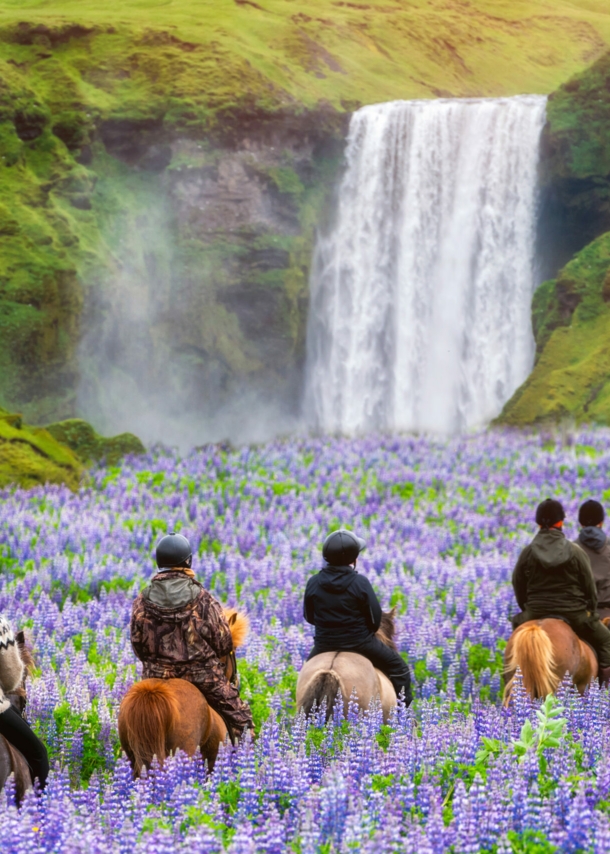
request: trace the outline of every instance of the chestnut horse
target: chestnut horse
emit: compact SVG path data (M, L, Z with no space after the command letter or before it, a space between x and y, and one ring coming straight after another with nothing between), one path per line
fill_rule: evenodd
M509 704L516 668L520 668L525 689L532 699L546 696L555 692L568 672L581 695L589 683L596 678L598 671L597 658L591 646L580 639L566 622L560 619L551 617L525 622L514 631L507 644L504 654L505 671L504 705Z
M397 697L393 685L385 674L375 668L368 659L354 652L342 651L340 652L328 652L317 655L307 661L299 673L296 690L296 701L297 709L309 714L316 702L319 708L326 700L326 721L331 718L337 695L342 694L346 715L352 691L356 692L357 701L360 708L366 711L373 699L379 698L381 705L384 722L388 721L391 710L397 703ZM380 629L375 634L384 643L396 651L393 638L395 631L394 621L395 607L389 613L383 613Z
M217 758L219 746L229 734L222 717L213 710L197 687L184 679L167 679L146 679L134 684L126 693L119 708L118 728L121 745L129 759L135 774L139 775L143 766L149 767L155 755L161 764L168 755L180 749L192 756L199 748L210 769ZM230 627L235 649L245 642L249 626L247 617L232 609L224 612ZM231 655L221 660L226 667L226 675L229 679L234 676L235 658Z
M0 792L10 775L14 774L17 801L21 802L25 793L32 785L32 781L29 767L24 757L4 736L0 736ZM33 667L33 659L30 651L26 645L23 631L16 633L16 641L20 650L22 660L26 668L23 682L21 686L7 696L15 710L22 715L26 705L25 678Z

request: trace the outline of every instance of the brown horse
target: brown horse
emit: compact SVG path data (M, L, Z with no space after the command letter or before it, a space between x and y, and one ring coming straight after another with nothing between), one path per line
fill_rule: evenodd
M149 767L155 755L161 764L168 755L180 749L192 756L199 748L210 769L217 758L219 746L228 735L227 727L220 715L210 708L205 698L196 686L183 679L145 679L133 685L126 694L119 709L118 728L121 745L129 759L137 776L144 766ZM226 610L225 614L231 630L234 648L241 646L245 640L249 626L247 617L234 610ZM227 678L233 678L235 664L234 655L222 659Z
M2 736L0 736L0 792L3 788L10 775L14 774L17 801L21 803L26 791L33 785L29 767L23 755ZM34 663L31 653L26 644L24 633L21 631L16 634L16 639L26 671L26 675L32 671ZM7 695L12 705L19 714L23 714L26 704L25 675L22 685L13 692Z
M315 702L319 707L326 700L326 721L330 719L337 696L342 694L346 715L352 691L356 692L358 706L364 710L368 709L372 699L379 698L382 710L384 722L388 720L391 710L397 704L397 697L393 686L387 676L375 668L367 658L356 653L343 651L323 653L315 656L305 663L299 674L296 690L296 708L310 714ZM381 641L396 651L396 646L393 639L395 631L394 619L395 609L383 614L380 628L376 634Z
M525 689L532 699L544 697L555 692L567 672L570 676L579 692L583 693L588 684L596 678L598 671L597 658L591 646L579 638L565 621L553 617L525 622L514 631L509 640L504 653L505 671L504 705L508 705L510 701L514 678L517 667L521 670Z

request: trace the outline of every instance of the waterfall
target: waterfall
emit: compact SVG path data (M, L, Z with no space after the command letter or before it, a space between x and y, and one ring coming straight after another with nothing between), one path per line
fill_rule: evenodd
M309 425L328 432L357 433L373 430L419 430L449 433L482 424L494 417L532 369L534 350L530 311L535 282L535 243L539 141L545 118L546 99L540 95L506 98L392 102L365 107L352 116L346 153L347 167L340 187L336 223L329 234L318 238L312 265L304 406Z

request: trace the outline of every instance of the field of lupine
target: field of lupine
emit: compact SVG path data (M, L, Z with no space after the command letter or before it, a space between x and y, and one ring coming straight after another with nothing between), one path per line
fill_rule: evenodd
M44 797L29 796L18 811L10 786L0 798L0 836L3 854L46 852L188 853L207 852L419 852L605 852L610 850L610 699L595 686L582 699L564 684L556 702L530 704L518 686L511 710L501 705L501 651L509 633L508 615L516 609L509 578L518 551L532 535L535 504L547 496L561 497L568 513L567 534L575 537L577 504L591 496L610 503L610 431L587 431L565 438L492 432L444 442L406 437L282 441L251 449L203 448L183 457L161 448L116 468L94 470L89 485L76 494L58 487L0 494L0 609L17 628L26 627L38 668L28 684L28 717L48 746L54 767ZM153 571L152 552L159 536L174 528L192 539L196 575L223 602L243 608L250 616L252 634L238 657L244 694L252 705L259 733L257 741L224 750L211 776L198 760L179 755L135 782L117 743L116 716L122 695L139 674L127 633L131 601ZM326 726L323 714L308 720L294 711L295 677L311 644L311 630L302 620L302 593L307 576L320 565L320 543L338 525L352 526L369 541L358 568L369 576L385 607L397 606L398 644L414 672L416 701L410 709L399 708L387 726L374 708L360 717L353 707L345 720L339 706Z

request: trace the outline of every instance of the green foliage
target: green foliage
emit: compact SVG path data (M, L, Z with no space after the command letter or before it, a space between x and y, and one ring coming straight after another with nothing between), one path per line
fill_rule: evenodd
M240 692L244 700L248 702L252 711L255 728L258 730L263 722L267 720L271 711L271 700L273 695L278 692L287 692L293 703L296 695L296 683L298 674L292 666L287 667L280 682L274 686L270 685L262 672L254 665L243 659L238 659L238 670L240 678Z
M82 761L80 777L82 781L87 781L95 771L102 771L106 765L106 761L104 753L104 742L100 739L101 726L95 700L91 710L82 715L73 711L67 702L63 702L54 709L53 715L58 735L66 736L80 729L83 736L83 744ZM51 762L60 757L50 756ZM118 750L118 741L114 746L114 750Z
M391 488L391 494L395 495L404 501L408 501L413 498L415 490L415 484L412 482L407 482L403 484L394 484Z
M563 709L553 695L548 695L541 708L536 711L538 722L535 730L532 725L530 719L526 720L521 729L520 738L513 743L514 752L522 761L529 752L535 751L541 758L545 749L558 747L563 736L566 722L561 716Z
M375 737L378 745L386 752L389 748L392 734L394 731L392 727L386 724L381 726L379 731Z
M552 845L541 831L526 830L522 833L518 833L510 830L507 836L514 854L553 854L559 850L558 846Z
M497 672L502 673L504 667L502 651L498 650L494 653L490 649L479 644L472 644L468 651L468 666L475 679L479 679L482 672L488 668L492 674Z

